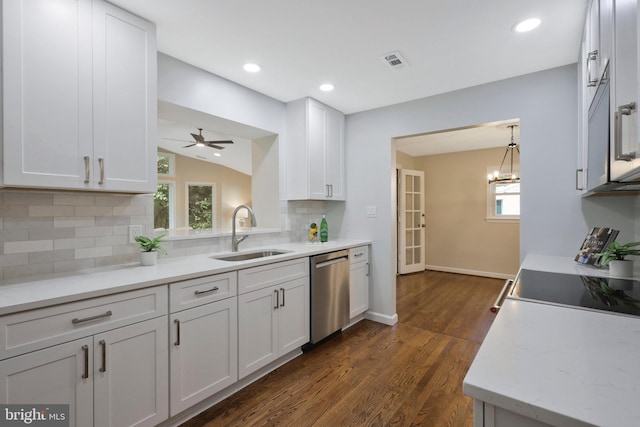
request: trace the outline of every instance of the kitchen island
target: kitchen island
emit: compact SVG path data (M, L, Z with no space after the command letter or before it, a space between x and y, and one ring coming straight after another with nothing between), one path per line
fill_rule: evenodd
M507 298L504 302L496 318L464 380L463 392L475 399L474 425L495 426L505 425L620 426L640 426L640 318ZM535 269L544 266L555 272L606 276L607 272L577 265L567 258L531 256L526 259L521 268Z

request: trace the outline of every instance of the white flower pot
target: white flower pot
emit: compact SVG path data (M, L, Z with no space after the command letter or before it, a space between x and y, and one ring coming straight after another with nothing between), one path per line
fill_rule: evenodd
M153 251L151 252L141 252L140 255L141 265L144 266L149 266L156 265L157 261L157 252Z
M631 277L633 274L633 261L629 260L612 260L609 264L609 270L610 276L619 277Z

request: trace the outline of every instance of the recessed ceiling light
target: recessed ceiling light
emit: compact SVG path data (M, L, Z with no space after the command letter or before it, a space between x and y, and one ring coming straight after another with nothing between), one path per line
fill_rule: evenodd
M245 71L252 73L256 73L260 71L261 69L262 68L258 65L253 63L248 63L243 65L243 67Z
M329 83L325 83L320 86L320 90L327 92L331 91L335 88L334 87L333 85Z
M221 154L219 153L214 153L213 155L216 157L221 157Z
M536 18L531 18L519 22L515 24L511 29L515 32L525 32L530 31L538 27L541 23L540 19Z

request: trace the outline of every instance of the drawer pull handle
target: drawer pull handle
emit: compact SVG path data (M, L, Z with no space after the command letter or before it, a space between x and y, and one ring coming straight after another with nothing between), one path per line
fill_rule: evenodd
M102 349L102 366L99 371L102 373L106 372L106 344L105 340L100 340L99 343Z
M365 254L363 253L358 253L354 254L354 258L355 257L357 258L362 256Z
M87 184L90 182L90 157L88 156L84 156L85 174L85 178L84 183Z
M201 295L206 294L220 290L218 289L220 288L216 286L211 289L202 291L198 290L195 291L195 295Z
M100 179L98 183L98 184L103 185L105 180L105 179L104 158L99 158L98 161L99 163Z
M181 337L180 336L180 321L177 319L175 319L174 322L176 325L177 329L176 340L174 343L175 346L180 346Z
M280 307L284 307L285 305L285 290L284 288L280 288L280 290L282 294L282 305L281 303Z
M93 316L81 319L77 318L72 319L72 324L77 324L96 320L109 317L112 316L112 310L111 312L110 310L105 313L100 315Z
M279 307L279 292L278 290L274 290L276 302L275 303L274 309L278 309Z
M84 372L82 376L83 380L89 378L89 349L88 345L84 345L82 346L82 350L84 353L84 363L85 367Z

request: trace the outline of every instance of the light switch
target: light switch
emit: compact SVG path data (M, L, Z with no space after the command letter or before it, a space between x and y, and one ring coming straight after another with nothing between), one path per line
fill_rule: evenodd
M366 213L368 218L375 218L377 215L377 210L376 206L367 206L366 209Z

